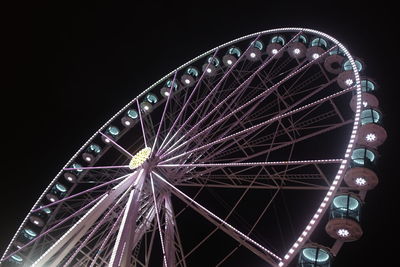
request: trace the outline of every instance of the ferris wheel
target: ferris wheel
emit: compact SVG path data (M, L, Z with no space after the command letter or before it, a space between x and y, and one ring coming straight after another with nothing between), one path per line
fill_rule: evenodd
M377 149L386 139L378 99L373 95L378 85L363 74L366 66L361 59L354 58L344 46L333 37L315 30L299 28L281 28L247 35L214 48L188 62L166 75L133 99L90 137L54 178L35 203L9 244L1 259L2 266L219 266L236 266L235 262L245 259L249 267L259 262L267 266L330 266L344 243L359 239L363 235L361 209L367 192L378 184L375 163L379 156Z

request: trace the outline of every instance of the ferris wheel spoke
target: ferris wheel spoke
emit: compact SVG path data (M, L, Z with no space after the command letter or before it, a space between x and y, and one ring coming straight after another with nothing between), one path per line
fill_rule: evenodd
M188 196L155 172L153 172L158 178L160 180L166 184L171 188L172 193L201 215L206 219L212 223L217 226L224 232L230 236L244 246L261 258L267 262L271 264L276 265L276 261L280 261L280 258L272 252L264 247L260 244L241 232L237 229L223 220Z
M303 141L333 130L349 124L353 122L353 120L349 120L343 123L341 123L335 124L327 127L306 135L299 137L292 141L285 142L281 144L269 147L253 154L249 155L248 157L235 159L231 161L234 162L241 162L252 159L252 158L256 158L262 155L267 155L273 151L275 151L283 148L293 144L297 142ZM207 173L213 172L220 169L222 167L213 167L206 170L201 171L196 175L203 175Z
M208 132L229 118L249 105L253 103L258 100L260 104L260 102L275 90L281 85L292 77L309 67L316 62L316 59L309 61L306 65L294 70L293 71L271 87L270 87L260 94L243 104L227 115L221 118L210 125L203 130L174 148L173 147L179 143L181 139L182 139L186 136L184 135L168 149L161 157L162 158L183 146L183 145L192 141L196 139L200 135ZM205 116L195 125L190 129L193 129L199 124L205 120L209 116ZM296 103L292 105L292 108L305 100L307 98L303 98ZM219 108L226 99L222 100L215 108ZM320 56L322 57L326 56L330 50L329 50ZM310 96L318 92L319 90L315 90ZM238 89L243 89L240 85L234 92ZM190 130L185 134L187 135L192 131ZM326 87L322 86L320 90ZM287 108L286 111L291 109ZM256 70L255 74L258 72Z
M225 221L229 218L240 203L243 198L251 188L250 187L256 180L258 176L259 176L261 171L260 170L254 178L253 176L251 183L237 200L234 206L232 207L230 212L225 216L224 221ZM194 247L186 254L185 258L187 257L200 247L203 243L211 237L219 228L218 224L213 231L212 231L205 237Z
M175 82L177 73L177 71L175 71L172 81L172 84L169 90L168 95L164 108L162 115L160 120L158 129L154 139L154 142L152 148L152 150L153 152L157 143L161 128L163 124L164 120L165 116L166 118L166 113L170 99L171 99L171 94L172 90L174 87Z
M262 175L257 176L252 186L249 182L256 177L254 175L242 175L252 168L240 169L235 172L232 171L223 175L210 174L210 172L206 175L203 173L189 173L178 181L175 185L184 186L191 186L200 187L198 186L221 188L237 188L241 189L247 186L251 186L251 189L294 189L317 190L327 190L331 184L316 163L312 165L316 170L316 172L307 171L307 174L302 170L299 172L295 172L302 168L311 165L291 165L283 166L285 170L273 170L273 173L267 170L265 166L260 167L264 171Z
M169 129L160 146L157 151L161 151L165 145L168 145L170 141L174 138L175 134L179 131L179 128L171 139L168 139L172 131L175 127L177 123L181 118L185 110L186 112L186 107L189 105L190 101L199 88L202 81L205 76L206 72L203 72L196 84L191 93L183 105L179 110L179 114L178 115L175 119L172 125ZM213 55L213 57L215 57L218 51L218 49L216 49ZM207 69L211 63L212 62L208 62ZM172 85L171 88L173 87Z
M167 140L162 150L161 147L159 151L160 151L159 155L161 155L165 149L165 148L175 137L188 123L192 118L194 116L199 112L199 110L205 103L210 102L209 99L221 86L221 85L226 79L231 72L232 72L242 59L246 53L252 46L252 44L250 44L245 51L231 67L227 70L223 76L218 82L209 92L203 100L196 107L189 117L182 123L178 129L171 138ZM257 41L259 39L260 35L258 35L253 42ZM216 50L214 55L215 56L217 51ZM210 63L209 61L208 65L208 67ZM205 73L204 71L203 76ZM167 138L166 136L165 141ZM172 126L171 129L173 128ZM180 138L178 141L179 142Z
M121 146L115 141L110 138L106 135L101 132L98 132L105 138L114 145L112 146L115 146L117 150L121 152L123 154L127 156L128 158L132 158L133 156L133 155Z
M145 145L146 148L147 146L147 142L145 130L143 121L141 109L139 104L139 100L137 99L136 98L136 103L139 116L140 123L142 131L143 140Z
M249 84L249 80L250 81L254 78L257 73L261 71L264 67L274 60L276 56L280 54L288 45L290 43L302 33L300 32L299 32L286 44L275 54L273 55L265 61L242 83L226 97L226 98L219 102L219 104L212 109L207 115L202 118L187 132L180 138L171 146L168 148L164 154L166 154L178 144L184 138L200 124L208 118L212 114L224 104L233 96L234 96L239 92L241 92L244 87ZM263 93L258 96L260 97L264 96L266 93ZM268 88L267 93L271 91ZM220 84L219 82L217 85ZM234 101L230 102L233 103Z
M323 98L295 109L274 117L270 119L247 128L240 131L219 139L204 145L183 153L177 155L169 158L160 163L164 163L172 160L192 153L201 150L208 148L216 144L225 142L228 140L247 133L251 133L260 128L264 126L268 126L274 122L286 117L290 116L296 113L310 108L316 105L318 105L330 99L337 97L354 89L354 87L350 87L348 88Z
M304 160L286 161L264 162L244 162L222 163L205 163L183 164L159 164L156 166L161 167L173 168L180 167L203 167L207 168L212 167L233 167L256 166L276 166L285 165L283 166L292 165L301 165L318 164L322 164L341 163L344 159L321 159L319 160Z
M245 119L249 117L253 114L254 114L255 109L260 107L260 104L270 95L268 94L259 99L248 111L241 116L236 117L238 116L235 115L236 120L235 122L230 124L225 131L221 134L219 134L218 138L220 138L224 136L228 133L234 128L240 124L241 125L243 124L244 120ZM264 92L265 88L269 88L266 83L270 74L268 74L264 77L261 77L261 73L257 73L256 76L261 81L259 91ZM289 70L289 73L296 71L299 68L304 64L306 60L300 62L297 66L292 69ZM272 92L279 96L277 89ZM284 97L279 97L280 101L284 102ZM216 118L216 120L223 119L222 115L221 117ZM229 110L228 115L234 111ZM275 85L272 81L271 83L273 87ZM251 96L250 99L251 99L257 96ZM220 128L224 127L221 125L219 125L219 129ZM235 102L237 101L232 101Z
M84 167L72 168L68 167L63 169L63 170L68 171L74 171L87 170L91 170L108 169L118 169L129 168L129 165L120 165L118 166L98 166Z
M297 121L291 125L291 127L283 129L278 129L281 127L276 127L273 133L268 134L264 134L256 139L256 134L246 137L246 142L240 146L233 146L232 142L227 144L223 143L216 148L209 152L206 156L202 158L202 161L208 161L212 159L216 162L223 161L227 161L226 156L234 153L240 150L245 154L246 154L244 149L255 149L258 147L267 147L272 148L272 146L277 145L276 138L282 136L288 132L301 129L306 129L316 122L332 117L334 114L330 111L326 112L302 121ZM346 125L346 121L338 127ZM247 136L241 138L236 142L240 142L240 141ZM290 141L291 142L298 140L292 138ZM236 160L230 159L234 162ZM300 134L296 135L300 137ZM269 155L267 152L267 157ZM330 129L334 130L335 128Z
M296 183L303 185L284 185L280 186L268 184L260 185L259 183L250 186L245 184L240 185L236 184L226 183L212 183L214 184L206 183L187 182L185 183L176 183L176 186L189 187L195 187L193 188L200 187L212 188L231 189L240 189L240 190L248 188L254 190L292 190L309 190L328 191L330 186L324 186L296 181L290 181Z

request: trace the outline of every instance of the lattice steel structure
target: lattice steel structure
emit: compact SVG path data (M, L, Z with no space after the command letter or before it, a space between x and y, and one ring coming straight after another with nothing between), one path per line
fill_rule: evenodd
M373 164L377 156L376 149L386 138L376 97L371 93L377 87L374 82L360 75L365 67L361 60L353 58L345 47L331 36L315 30L299 28L281 28L247 35L212 49L176 69L155 83L127 104L96 132L67 163L40 196L12 239L1 260L5 266L223 266L242 258L249 259L248 266L257 261L273 266L328 266L344 242L354 240L361 235L359 210L367 191L378 183ZM325 246L309 244L310 239L319 242L321 233L313 234L322 222L332 239L321 239ZM212 245L216 255L211 255L209 249L203 257L201 251ZM323 215L330 209L329 216Z

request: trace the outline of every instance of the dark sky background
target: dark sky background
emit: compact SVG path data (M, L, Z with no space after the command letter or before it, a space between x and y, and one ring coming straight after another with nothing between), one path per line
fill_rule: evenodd
M382 266L398 254L398 223L395 217L399 209L398 205L399 175L397 171L399 152L398 141L399 133L397 125L399 113L398 98L399 87L397 83L399 55L398 40L399 30L394 28L399 19L394 7L370 4L366 1L354 3L350 6L338 2L306 4L302 2L275 1L228 3L218 5L214 2L192 1L182 5L168 2L163 4L152 3L147 6L113 2L106 4L69 4L40 3L22 4L3 10L7 15L1 42L8 47L3 50L5 73L1 94L1 109L3 152L1 198L2 208L0 240L0 252L2 253L30 208L47 185L65 163L98 128L125 104L165 74L201 53L232 39L261 30L290 26L313 28L330 34L345 44L352 54L363 59L367 65L366 73L377 81L381 88L378 94L385 117L384 121L389 136L387 141L380 149L382 156L379 162L380 185L367 196L362 224L365 234L358 242L346 244L337 257L335 266Z

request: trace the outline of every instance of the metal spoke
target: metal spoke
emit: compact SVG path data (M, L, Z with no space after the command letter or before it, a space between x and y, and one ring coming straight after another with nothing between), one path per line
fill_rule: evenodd
M161 128L162 124L163 126L163 121L165 116L168 105L169 102L171 98L171 94L172 90L174 87L176 77L177 73L175 70L175 72L172 81L172 83L168 93L168 95L164 108L159 124L159 125L154 141L152 148L152 150L153 152L157 143Z
M109 137L101 132L99 132L102 136L111 142L115 147L129 158L131 158L134 156L130 153L116 142L117 141L111 140L113 139Z
M201 81L202 81L205 76L206 72L203 72L196 84L194 88L189 96L187 100L184 104L183 107L180 108L180 111L178 115L174 121L163 141L160 146L158 150L158 154L162 150L164 146L169 144L169 143L180 130L180 128L176 131L173 137L169 139L168 138L171 133L172 129L174 129L177 122L178 122L186 108L190 102L189 102L192 98L192 97L200 86ZM213 55L214 58L217 53L218 51L218 49L216 49ZM208 62L207 67L208 68L211 63L212 62Z
M156 166L161 167L173 167L171 168L178 167L232 167L255 166L274 166L285 165L285 166L289 165L318 164L322 164L341 163L343 159L324 159L320 160L310 160L288 161L265 162L246 162L224 163L206 163L184 164L159 164Z
M145 146L146 147L147 147L147 143L145 131L142 117L141 113L141 109L139 104L139 100L137 99L136 98L136 103L139 116L141 128L142 130L143 139Z
M158 174L153 172L160 180L169 186L174 194L188 205L197 211L212 223L220 227L220 229L229 235L258 256L264 260L271 264L276 264L276 260L281 260L279 257L269 250L264 247L260 244L244 234L234 227L221 219L213 213L208 210L185 194Z
M295 109L291 111L285 113L274 117L270 119L240 131L209 143L191 150L169 158L162 162L167 162L172 160L192 153L209 147L215 144L224 142L237 136L239 136L258 129L264 126L266 126L285 117L287 117L298 112L322 103L332 98L336 97L354 89L355 88L351 87L326 97L320 99L311 103Z
M211 112L210 112L205 116L198 122L190 130L171 146L167 151L171 149L177 144L193 129L194 129L202 122L209 117L212 113L214 111L219 108L228 101L229 98L242 90L242 88L248 84L255 76L260 71L275 58L278 54L282 53L283 49L287 47L287 44L279 50L276 54L269 58L254 71L252 75L248 78L239 86L229 94L226 98L219 102L219 104L215 106ZM298 32L292 39L293 41L299 34L300 36L301 32Z
M129 168L129 165L122 165L118 166L96 166L88 167L70 168L65 168L62 170L71 171L88 170L108 169L116 169Z

